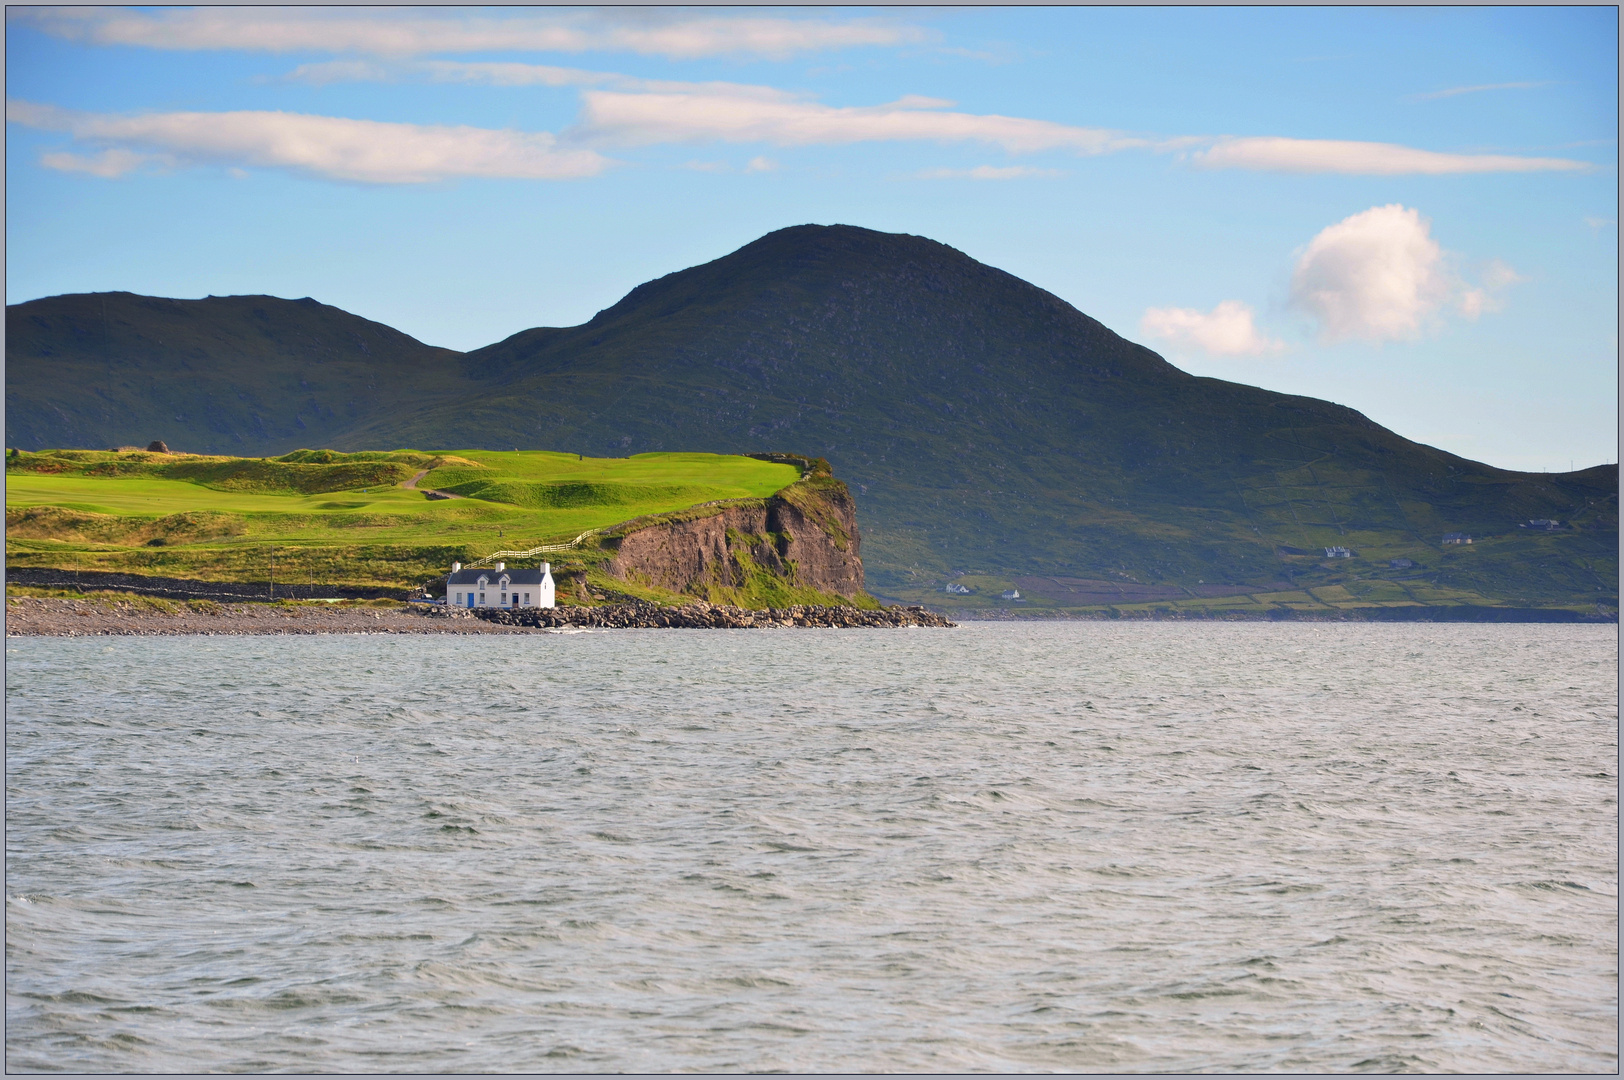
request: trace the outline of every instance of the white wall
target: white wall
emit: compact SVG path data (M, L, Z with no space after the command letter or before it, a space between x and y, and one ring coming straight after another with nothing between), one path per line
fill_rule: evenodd
M545 563L541 585L522 584L503 590L499 577L492 580L481 590L478 584L450 586L447 592L447 606L466 609L470 606L467 597L471 594L475 597L472 607L512 607L512 594L517 592L520 606L555 608L555 585ZM509 594L509 603L504 605L501 600L504 590ZM486 599L482 604L478 599L482 590ZM528 604L523 601L526 594L530 596Z

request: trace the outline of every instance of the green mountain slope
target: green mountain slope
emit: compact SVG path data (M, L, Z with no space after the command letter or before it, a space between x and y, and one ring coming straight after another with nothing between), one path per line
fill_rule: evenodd
M721 259L647 283L581 327L533 329L462 357L415 393L424 406L361 411L330 443L343 449L432 444L572 450L598 455L681 449L731 453L781 449L827 457L857 495L870 588L888 596L942 601L942 585L966 573L976 591L954 604L996 603L997 590L1020 579L1033 604L1079 605L1100 591L1066 581L1162 585L1196 599L1217 585L1283 589L1389 579L1414 604L1417 586L1503 603L1617 606L1617 468L1611 466L1558 476L1507 472L1410 442L1343 406L1185 374L1042 290L931 240L846 227L802 226L771 234ZM1540 534L1517 527L1531 518L1557 518L1571 527ZM1470 548L1440 544L1454 530L1474 535ZM1355 552L1350 559L1324 559L1323 548L1340 544ZM1395 572L1393 558L1417 564Z
M398 331L307 298L293 301L265 296L210 297L202 300L171 300L119 292L51 297L6 308L6 416L8 445L22 448L143 446L158 438L195 453L274 454L304 446L336 444L350 427L457 390L460 353L426 345Z

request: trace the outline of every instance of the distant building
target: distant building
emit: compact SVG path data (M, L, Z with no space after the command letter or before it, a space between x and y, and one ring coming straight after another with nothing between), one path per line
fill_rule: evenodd
M1538 530L1551 531L1563 528L1560 522L1552 519L1533 519L1519 527Z
M1324 548L1326 558L1351 558L1353 554L1349 548L1342 546L1332 546Z
M1018 590L1013 588L1000 594L1001 599L1008 601L1019 601L1023 599Z
M949 583L945 586L944 591L951 594L967 595L971 593L971 589L963 585L956 583Z
M1404 558L1397 558L1389 561L1389 567L1397 569L1406 569L1413 568L1416 564L1411 560Z
M1454 532L1443 535L1442 543L1446 545L1450 545L1473 544L1473 539L1470 535L1459 532Z
M552 609L555 605L555 585L550 573L550 564L543 562L538 570L507 569L504 563L497 562L488 570L462 569L461 563L454 563L447 580L447 606L469 609L486 607L501 608L539 607Z

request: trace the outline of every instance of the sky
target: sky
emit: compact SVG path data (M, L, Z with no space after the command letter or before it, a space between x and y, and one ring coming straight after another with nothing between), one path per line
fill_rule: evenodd
M7 7L7 304L60 293L118 290L172 297L242 294L312 297L445 347L472 349L537 325L578 325L643 281L720 257L778 227L837 223L930 237L1042 287L1189 372L1341 402L1409 438L1509 469L1563 471L1618 460L1618 21L1615 7L1323 8L75 8Z

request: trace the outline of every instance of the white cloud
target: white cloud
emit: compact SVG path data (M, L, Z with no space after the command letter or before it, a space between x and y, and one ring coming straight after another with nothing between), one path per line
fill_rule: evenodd
M1426 320L1446 302L1452 290L1440 245L1430 236L1430 223L1415 210L1394 203L1355 214L1317 233L1298 259L1291 282L1292 304L1319 320L1322 339L1328 342L1352 339L1380 342L1418 337Z
M1491 259L1485 268L1483 275L1483 285L1488 289L1498 291L1520 282L1527 280L1506 263L1498 259Z
M469 83L508 87L539 86L560 87L606 85L637 86L645 81L612 73L546 65L506 62L337 60L304 64L282 77L281 81L323 85L339 82L392 82L419 80L446 83Z
M1588 216L1583 219L1589 227L1597 230L1609 227L1617 228L1617 219L1594 216Z
M1552 85L1547 81L1539 82L1515 82L1458 87L1417 95L1411 100L1433 100L1486 91L1510 89L1529 89Z
M585 93L581 122L572 133L581 139L640 144L707 141L768 141L783 145L830 144L891 140L975 141L994 144L1014 154L1057 150L1100 155L1134 147L1182 155L1201 168L1357 175L1429 175L1502 172L1583 171L1594 166L1573 159L1442 153L1387 143L1262 137L1165 136L1152 139L1132 137L1116 131L1014 117L948 112L953 102L914 95L881 106L834 108L776 88L723 82L695 83L643 79L614 73L533 64L434 60L430 61L338 61L302 65L285 78L319 84L343 80L391 81L408 78L493 85L599 88ZM928 179L959 176L948 170L931 170ZM982 173L974 179L1014 179Z
M1220 303L1210 312L1179 308L1148 308L1141 321L1141 330L1148 336L1166 340L1177 346L1198 349L1217 356L1256 356L1281 350L1284 344L1263 334L1255 326L1253 309L1238 301L1228 300Z
M624 144L718 141L775 143L781 145L829 144L899 140L976 141L992 143L1016 153L1059 149L1085 153L1102 153L1148 143L1109 131L1021 118L948 112L954 102L912 94L881 106L837 108L820 104L803 95L766 86L723 82L696 83L645 79L613 73L538 64L435 61L337 61L302 65L284 78L317 84L339 81L392 81L409 78L506 86L599 87L584 94L581 121L570 134L580 140ZM985 166L961 174L977 179L999 179L1033 175L1058 175L1053 170L999 169Z
M1223 138L1210 148L1192 155L1193 163L1205 168L1231 168L1298 173L1333 173L1357 175L1428 175L1507 172L1572 171L1590 169L1591 165L1577 160L1496 155L1470 155L1441 153L1384 143L1268 137Z
M942 111L953 103L910 95L890 104L868 107L831 107L773 88L714 84L697 84L658 92L634 93L600 90L584 90L582 117L575 132L580 138L623 144L718 141L729 142L764 142L780 145L845 144L869 141L919 140L991 143L1013 153L1056 150L1098 154L1144 143L1104 129L1075 127L1041 120Z
M918 179L1008 180L1034 178L1051 178L1065 175L1061 170L1021 166L1011 166L1003 167L982 165L967 169L938 168L922 170L914 175Z
M1460 314L1469 319L1475 319L1485 312L1499 311L1503 305L1503 292L1511 286L1527 280L1506 263L1498 259L1491 259L1484 268L1480 283L1476 286L1461 284L1461 291L1457 301Z
M762 156L758 156L751 159L741 168L726 162L691 160L685 163L680 167L693 171L722 174L733 174L737 173L756 174L778 171L780 164L775 160Z
M1317 233L1298 258L1291 281L1291 304L1318 319L1321 338L1327 343L1355 339L1379 343L1417 338L1448 304L1468 320L1502 308L1505 290L1525 279L1503 260L1491 259L1484 266L1475 285L1449 269L1455 259L1431 236L1430 223L1417 210L1392 203L1353 215Z
M138 153L118 148L110 148L96 154L84 155L63 151L43 153L40 160L45 167L64 172L82 172L108 179L120 177L147 163L160 159L152 155Z
M596 175L611 163L592 150L560 148L553 134L466 127L403 124L279 112L180 112L125 116L77 112L8 99L6 120L31 127L66 132L81 140L108 145L114 151L165 155L178 162L281 168L331 179L376 183L424 183L464 177L540 179L572 179ZM71 167L68 154L50 167ZM125 158L112 158L106 169Z
M906 45L935 39L929 30L886 19L697 14L691 11L646 9L563 10L497 15L443 9L287 8L241 6L156 9L47 7L8 9L8 19L25 22L54 36L99 45L122 45L174 50L304 51L392 56L495 52L612 50L682 59L732 55L783 58L810 51L869 46Z

